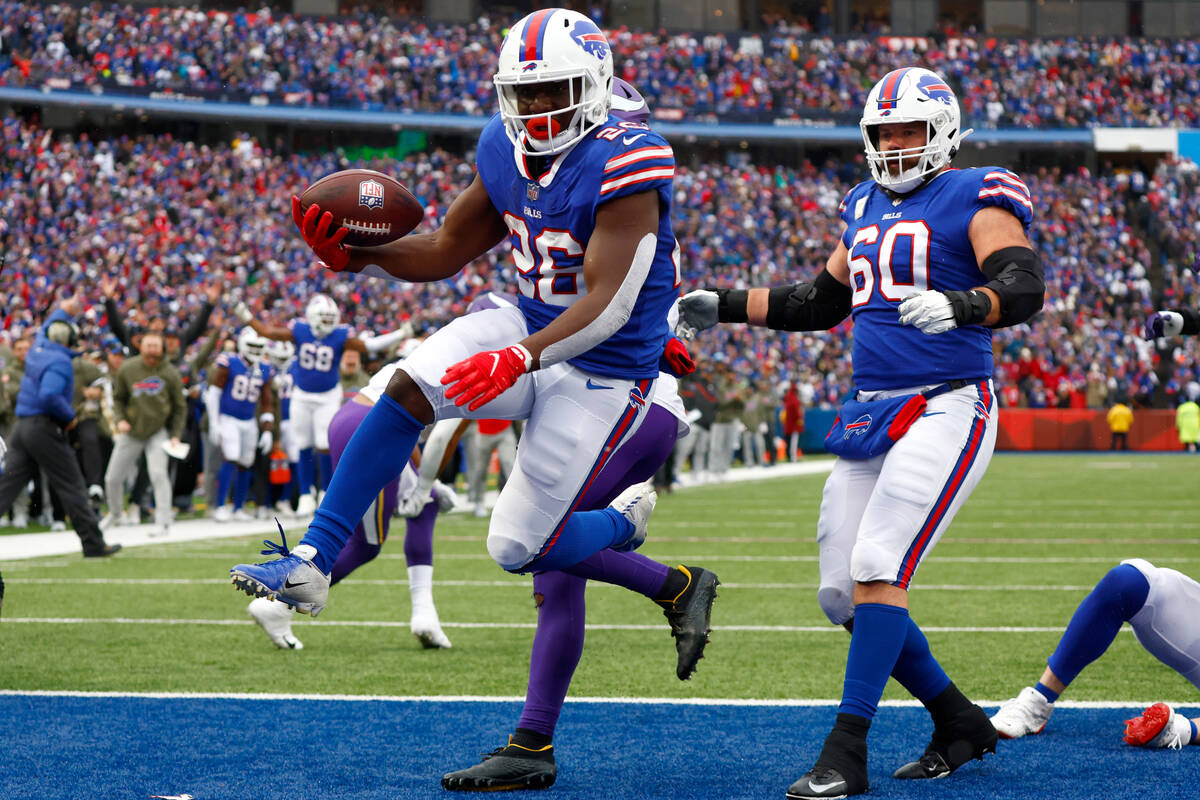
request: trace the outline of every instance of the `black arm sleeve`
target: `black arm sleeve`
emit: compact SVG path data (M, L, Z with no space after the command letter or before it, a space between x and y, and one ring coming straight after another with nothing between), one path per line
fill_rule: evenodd
M188 326L181 336L181 350L184 350L200 337L205 330L214 307L211 303L205 300L199 313L196 317Z
M1200 334L1200 311L1184 308L1170 309L1180 314L1183 318L1183 325L1181 330L1181 334L1186 335L1191 335Z
M126 347L132 348L128 331L124 324L119 310L115 302L112 298L106 298L104 302L107 318L108 326L120 343Z
M994 328L1008 327L1025 322L1042 308L1045 296L1045 283L1042 263L1037 253L1028 247L1012 246L995 251L984 260L981 269L990 280L984 287L996 293L1000 300L1000 317Z
M823 269L813 282L770 288L766 321L768 328L785 331L826 330L835 326L849 315L851 308L851 290ZM747 290L716 290L719 296L718 322L747 322Z

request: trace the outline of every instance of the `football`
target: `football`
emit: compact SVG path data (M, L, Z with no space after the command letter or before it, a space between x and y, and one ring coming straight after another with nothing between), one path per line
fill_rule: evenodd
M322 210L333 214L331 232L344 225L349 231L343 241L347 246L368 247L389 243L411 232L423 219L424 209L414 195L399 181L381 172L353 168L325 176L308 187L300 197L302 214L315 202Z

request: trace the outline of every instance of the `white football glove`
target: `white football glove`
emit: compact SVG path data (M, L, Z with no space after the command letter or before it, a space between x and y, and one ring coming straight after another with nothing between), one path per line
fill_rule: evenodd
M1159 338L1168 338L1177 336L1181 334L1184 321L1183 316L1177 312L1163 310L1153 313L1147 318L1143 334L1144 338L1148 340Z
M717 293L707 290L695 290L678 299L675 308L679 316L674 329L675 335L684 340L692 340L698 332L715 326L718 321L718 309L719 297Z
M934 289L907 295L898 308L900 324L914 326L926 334L943 333L958 327L949 298L943 293Z
M445 513L454 509L457 503L457 494L453 488L441 482L435 480L432 488L433 498L438 504L440 513Z
M244 301L239 301L233 310L236 317L244 324L248 324L253 319L253 315L249 308Z
M419 516L427 503L431 502L432 498L428 492L422 492L418 490L410 493L406 496L398 500L396 515L402 517L411 518Z
M265 430L261 432L258 443L258 450L265 455L270 453L274 442L272 432L269 430Z

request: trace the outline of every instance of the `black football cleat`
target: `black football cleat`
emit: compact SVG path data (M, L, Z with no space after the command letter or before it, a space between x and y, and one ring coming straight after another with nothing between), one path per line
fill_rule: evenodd
M441 782L444 789L450 791L504 791L546 789L554 783L556 778L556 766L551 745L535 749L528 748L513 744L510 736L509 744L485 755L482 762L469 768L444 775Z
M688 680L694 672L709 640L711 612L713 604L717 596L716 589L720 582L714 572L698 567L686 567L681 565L677 567L688 579L686 587L671 600L655 600L663 608L673 636L676 640L677 658L677 677L681 680Z
M950 723L941 727L935 726L934 733L923 755L916 761L905 764L894 772L893 777L899 779L932 779L945 777L969 761L976 759L982 760L985 753L996 753L996 746L999 736L985 712L978 705L972 705L958 713Z
M867 750L866 735L869 725L866 720L848 714L838 713L838 722L827 738L814 767L791 785L786 792L787 800L812 800L844 797L865 793L869 788L867 769Z

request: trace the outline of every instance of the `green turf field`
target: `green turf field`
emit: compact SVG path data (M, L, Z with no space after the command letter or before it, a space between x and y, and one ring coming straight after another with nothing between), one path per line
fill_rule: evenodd
M227 571L235 562L259 560L257 537L131 548L112 559L85 562L77 556L0 563L8 589L0 622L0 689L228 692L413 695L522 695L535 616L529 579L506 574L490 561L482 544L487 521L456 514L439 521L435 542L435 599L454 646L450 651L423 651L407 631L409 605L402 546L394 540L377 560L334 589L330 603L317 622L298 616L295 631L307 647L298 653L275 650L246 614L247 598L228 585ZM964 690L978 699L1005 699L1036 679L1071 613L1093 584L1122 558L1140 556L1200 577L1200 528L1196 498L1200 460L1181 456L996 456L982 484L915 578L910 604L941 662ZM679 490L660 499L643 552L655 559L712 567L724 583L712 617L717 630L697 675L687 684L675 680L673 641L657 606L622 589L590 587L587 644L571 695L738 698L837 698L849 636L828 626L815 601L817 569L814 535L823 475ZM1193 687L1142 650L1126 629L1106 656L1083 673L1065 697L1074 700L1195 700ZM884 698L906 696L893 683Z

